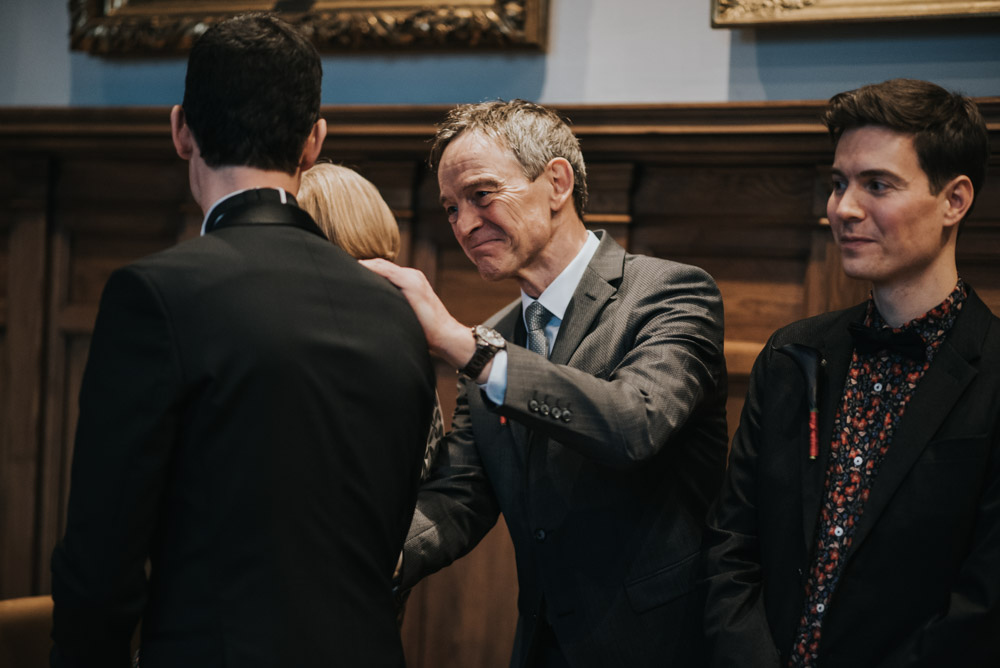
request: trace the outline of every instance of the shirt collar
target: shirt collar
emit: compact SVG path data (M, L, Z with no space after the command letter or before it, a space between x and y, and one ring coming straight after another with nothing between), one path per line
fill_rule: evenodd
M585 244L574 258L536 300L561 322L563 318L577 286L599 245L599 240L594 233L588 230ZM535 300L521 290L522 312Z
M246 188L231 192L215 201L205 214L201 228L201 236L206 235L206 228L207 224L210 219L213 212L221 203L230 198L248 190L252 188ZM271 189L279 191L281 195L281 202L285 204L287 193L282 187L272 187Z
M876 329L888 328L898 332L911 329L917 332L928 345L943 339L950 330L967 297L967 290L963 280L959 278L954 289L941 303L920 316L909 321L898 328L891 328L885 321L878 310L873 297L869 297L867 310L864 323Z

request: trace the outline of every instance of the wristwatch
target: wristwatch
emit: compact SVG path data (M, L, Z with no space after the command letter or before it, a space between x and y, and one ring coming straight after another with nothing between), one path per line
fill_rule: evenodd
M459 370L459 373L475 380L497 352L506 348L506 341L499 332L482 325L478 325L471 328L477 347L476 351L465 367Z

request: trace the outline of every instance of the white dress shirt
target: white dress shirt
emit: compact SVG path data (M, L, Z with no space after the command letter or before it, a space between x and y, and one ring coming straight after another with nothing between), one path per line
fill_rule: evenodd
M536 300L553 315L544 328L550 354L566 311L578 284L598 247L599 239L588 230L586 242L576 256ZM479 385L494 404L503 404L507 385L507 351L499 351L493 359L493 364L486 383ZM535 300L521 290L522 320L527 307Z

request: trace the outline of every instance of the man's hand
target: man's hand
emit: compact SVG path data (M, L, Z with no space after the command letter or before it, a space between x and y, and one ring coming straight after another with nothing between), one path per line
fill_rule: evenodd
M402 267L383 259L359 260L362 265L385 278L399 288L415 313L424 331L431 352L444 360L456 369L460 369L468 363L476 351L476 345L471 329L458 321L451 315L433 290L423 273L415 269ZM489 364L480 377L488 376Z

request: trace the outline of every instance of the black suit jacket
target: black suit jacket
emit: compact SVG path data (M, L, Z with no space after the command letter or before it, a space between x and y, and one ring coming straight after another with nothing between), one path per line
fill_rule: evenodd
M493 406L472 382L461 385L452 431L428 483L423 486L404 554L403 577L407 585L469 551L503 512L516 551L520 616L511 665L526 666L538 623L547 620L572 667L689 666L697 660L701 608L695 586L704 516L722 481L726 443L725 400L726 375L722 349L722 302L714 281L699 268L627 253L605 234L574 294L548 360L513 344L522 314L519 300L488 321L508 339L508 380L504 405Z
M1000 322L972 292L908 405L876 479L824 619L820 653L822 666L1000 666ZM739 430L733 442L726 484L709 521L707 559L710 582L706 626L716 666L786 666L802 609L804 580L811 563L836 405L841 398L852 349L847 323L863 319L864 304L849 310L826 314L790 325L774 334L755 364ZM822 361L819 389L819 458L808 459L807 404L803 375L788 357L775 349L791 342L816 348Z
M222 228L114 272L104 290L82 386L66 535L53 554L54 665L127 666L129 638L142 617L142 666L401 666L403 660L389 581L412 514L433 397L432 370L421 329L400 293L318 234L293 226L305 214L296 208L273 204L240 206L226 215L246 223Z

